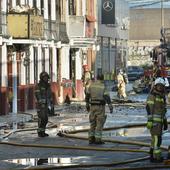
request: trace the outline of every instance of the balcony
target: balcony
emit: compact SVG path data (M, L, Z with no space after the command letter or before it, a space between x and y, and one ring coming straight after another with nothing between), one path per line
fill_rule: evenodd
M71 15L69 16L68 29L68 36L71 37L85 37L85 17L83 16L79 16Z
M28 39L42 39L44 36L44 21L42 16L38 16L29 14L8 14L7 17L7 27L9 35L17 39L21 38Z
M66 27L66 23L62 22L58 22L60 23L56 23L56 31L59 38L59 41L61 41L61 43L69 43L69 39L67 33Z
M61 41L61 43L65 44L69 43L69 40L66 29L66 23L62 22L57 22L49 20L44 20L44 31L45 39L48 40L54 40L56 42Z

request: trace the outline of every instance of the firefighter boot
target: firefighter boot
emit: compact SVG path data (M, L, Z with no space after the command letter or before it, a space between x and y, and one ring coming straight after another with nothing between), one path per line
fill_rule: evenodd
M163 162L164 159L163 158L161 155L162 154L158 152L156 153L155 154L153 150L153 161L151 161L155 163L159 163Z
M157 160L157 158L153 158L152 162L155 163L159 163L163 162L164 158L162 157L158 158Z
M47 134L47 133L43 132L44 137L50 136Z
M89 144L95 144L95 138L96 137L93 136L89 137Z
M96 138L95 143L96 144L98 144L101 145L106 143L102 141L101 138Z
M168 148L168 152L167 159L170 159L170 145Z
M40 132L38 132L38 137L44 137L44 135L42 131Z
M38 131L38 136L41 137L45 137L50 136L48 134L43 131L39 132Z
M150 162L153 162L153 148L150 148L149 155L150 153Z

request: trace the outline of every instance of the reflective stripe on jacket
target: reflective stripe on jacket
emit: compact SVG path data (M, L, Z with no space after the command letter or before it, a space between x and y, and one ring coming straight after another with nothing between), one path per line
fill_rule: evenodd
M159 123L163 122L164 116L165 118L166 110L166 103L165 98L159 95L156 95L150 94L147 99L146 106L147 111L148 115L148 120L153 120L155 122L161 122Z

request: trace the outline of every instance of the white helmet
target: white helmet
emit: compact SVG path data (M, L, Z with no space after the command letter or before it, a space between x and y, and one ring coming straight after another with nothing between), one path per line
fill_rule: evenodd
M123 74L123 70L121 68L119 71L120 74Z
M164 79L160 77L156 79L154 85L161 84L165 86L165 84L166 84Z

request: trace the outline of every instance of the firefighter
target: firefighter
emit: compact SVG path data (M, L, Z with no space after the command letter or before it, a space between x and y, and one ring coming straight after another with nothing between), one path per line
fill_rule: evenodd
M44 71L40 73L40 80L38 84L36 85L35 92L35 96L37 101L37 105L38 123L38 131L37 129L38 135L39 137L43 137L50 136L46 133L45 132L46 126L48 122L48 113L52 108L52 94L50 85L49 80L50 77L49 76L47 72Z
M127 79L127 75L126 78L122 69L120 69L117 76L117 80L118 84L117 83L118 90L117 95L120 99L123 98L123 99L127 99L126 90L126 83L128 83Z
M89 70L88 65L83 65L84 72L83 75L82 79L84 88L84 92L86 95L86 90L90 84L91 78L91 74Z
M147 127L150 131L152 140L151 139L150 156L150 161L153 162L162 162L163 160L163 156L162 158L161 153L160 146L162 142L162 132L163 130L167 130L168 127L166 115L166 106L165 87L165 83L164 79L159 77L155 80L153 89L152 90L147 98L146 106L146 110L148 115Z
M110 97L104 85L103 79L104 79L103 75L101 75L97 77L97 81L92 81L88 89L87 90L85 99L86 101L86 108L89 113L90 111L89 119L90 123L89 138L89 144L104 144L104 142L102 140L102 132L104 124L106 120L105 110L105 106L106 102L109 106L110 112L111 113L113 112L113 108L112 106Z

